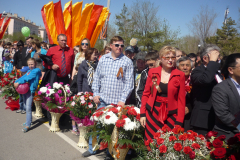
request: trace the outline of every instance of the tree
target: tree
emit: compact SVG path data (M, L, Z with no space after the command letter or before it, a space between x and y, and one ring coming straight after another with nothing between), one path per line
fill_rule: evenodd
M207 37L210 37L215 35L216 30L215 23L214 23L217 16L217 15L213 9L208 9L208 6L201 6L201 8L198 15L192 19L188 25L188 26L190 30L193 34L193 35L198 37L203 45L205 45L205 41Z
M200 42L200 39L196 38L198 37L188 35L183 37L182 37L177 40L175 46L179 48L183 51L188 54L191 53L197 53L199 51L198 46Z
M221 29L217 29L216 36L212 36L212 37L206 39L206 42L209 43L217 44L221 49L222 54L224 55L228 55L233 53L237 51L239 51L240 47L239 45L240 41L239 34L238 35L237 30L235 27L236 24L234 19L233 21L231 17L229 17L226 24L223 24L222 28Z
M9 39L7 40L12 42L22 40L24 43L26 39L26 37L20 32L15 32L11 35L12 34L6 35L4 35L3 39ZM38 39L41 43L42 39L43 38L36 36L38 35L29 35L31 36L35 39Z

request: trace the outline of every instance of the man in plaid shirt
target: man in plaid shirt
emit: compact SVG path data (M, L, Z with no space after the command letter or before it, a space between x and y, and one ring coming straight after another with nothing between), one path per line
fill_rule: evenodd
M133 64L131 60L123 54L124 40L119 36L114 36L110 42L111 52L101 57L96 70L94 74L92 87L93 93L94 98L93 99L96 104L98 104L98 108L104 107L110 104L125 105L126 100L130 95L133 89L134 89ZM92 139L90 136L89 143L89 150L83 153L84 158L96 153L92 149ZM111 159L111 156L107 155L106 160Z

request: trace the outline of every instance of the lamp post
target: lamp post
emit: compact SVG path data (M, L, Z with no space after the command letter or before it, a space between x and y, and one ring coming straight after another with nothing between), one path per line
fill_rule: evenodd
M199 52L201 45L199 43L198 48L198 52Z

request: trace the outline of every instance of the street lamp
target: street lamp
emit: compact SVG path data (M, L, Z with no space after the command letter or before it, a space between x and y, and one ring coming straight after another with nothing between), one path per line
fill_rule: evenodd
M199 43L198 48L198 52L199 52L201 45Z

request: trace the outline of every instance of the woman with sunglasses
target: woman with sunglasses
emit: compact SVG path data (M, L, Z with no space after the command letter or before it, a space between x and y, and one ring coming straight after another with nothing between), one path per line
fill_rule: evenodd
M73 65L72 77L71 77L73 81L74 74L75 76L77 72L75 68L76 68L77 65L82 63L83 60L85 60L85 51L90 48L90 43L89 39L85 38L81 41L80 48L80 52L75 55L74 66Z
M146 84L145 89L142 96L142 103L140 111L141 120L140 118L141 125L145 128L145 145L150 144L146 142L151 142L153 138L155 133L162 127L172 129L174 125L178 125L182 126L184 118L185 112L185 74L181 71L175 69L176 53L175 48L169 46L165 46L159 51L159 56L161 63L159 67L150 69L148 73L148 76Z

